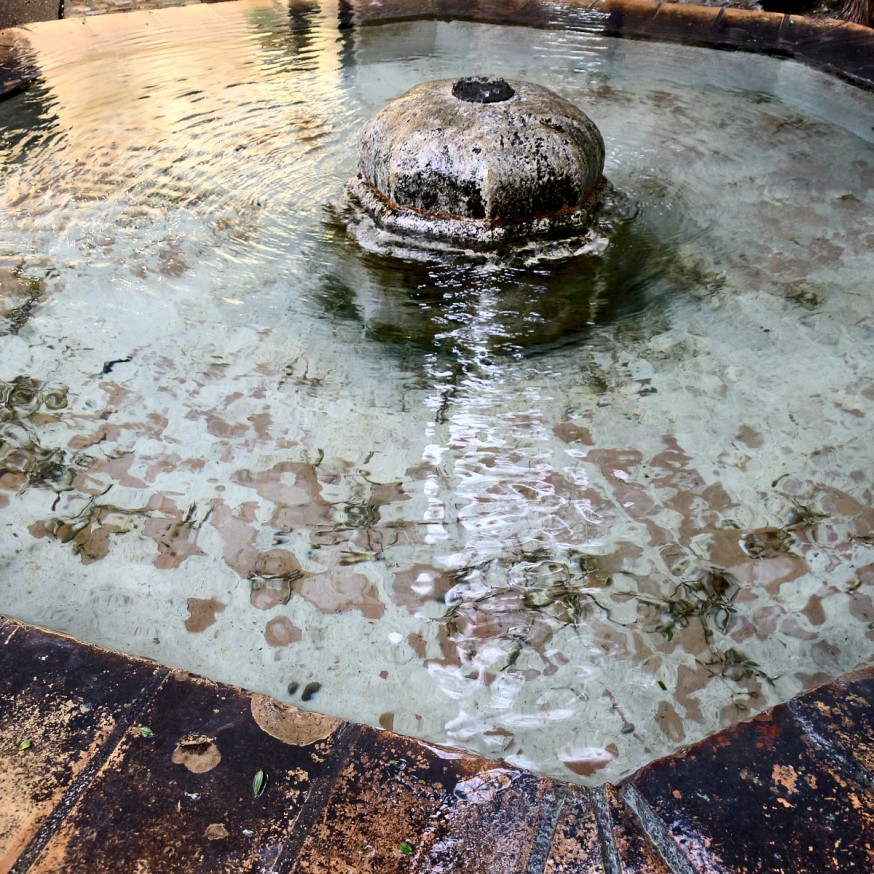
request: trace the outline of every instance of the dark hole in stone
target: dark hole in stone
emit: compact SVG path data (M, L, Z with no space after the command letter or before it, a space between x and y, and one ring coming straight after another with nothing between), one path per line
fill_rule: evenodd
M463 101L477 103L492 103L505 101L514 96L515 91L504 79L485 77L466 77L456 81L453 85L452 90L453 96Z
M311 700L319 690L321 688L321 684L317 682L311 682L306 685L301 696L301 700L305 702Z

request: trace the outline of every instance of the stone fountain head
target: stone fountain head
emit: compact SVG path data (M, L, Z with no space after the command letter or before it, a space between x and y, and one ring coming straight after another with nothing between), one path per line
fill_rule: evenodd
M529 245L535 242L584 236L609 185L603 176L605 154L603 138L593 121L579 109L542 85L483 76L422 83L387 105L365 125L359 140L358 173L347 185L347 198L354 210L367 216L382 233L433 248L488 250Z

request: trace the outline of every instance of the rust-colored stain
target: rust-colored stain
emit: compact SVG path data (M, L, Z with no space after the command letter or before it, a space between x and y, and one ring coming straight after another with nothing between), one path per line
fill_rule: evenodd
M758 748L770 752L774 750L775 744L780 736L780 727L769 720L769 714L764 714L754 720L759 732Z
M287 646L300 641L302 638L302 630L296 626L286 616L280 616L272 619L266 623L265 630L265 638L268 644L275 647L280 647Z
M795 792L798 779L798 775L794 768L790 765L786 765L774 764L771 777L773 783L777 786L782 787L783 790L790 795Z
M618 747L614 744L610 744L605 748L589 748L584 751L585 755L569 758L561 758L562 762L567 769L580 776L590 776L603 768L618 755Z
M191 772L197 774L205 773L217 767L221 760L221 754L212 737L194 733L179 738L176 747L171 755L171 761L175 764L183 765Z
M553 431L558 438L566 443L573 443L577 442L586 446L593 446L594 442L590 430L584 427L568 421L559 424L554 427Z
M187 606L190 616L185 622L186 630L193 633L200 633L216 622L216 614L225 610L226 605L214 598L207 599L187 598Z
M379 619L385 612L385 605L380 601L376 587L368 578L347 568L337 568L330 574L321 574L303 578L292 584L293 591L311 603L321 611L330 614L351 610L358 610L368 619Z

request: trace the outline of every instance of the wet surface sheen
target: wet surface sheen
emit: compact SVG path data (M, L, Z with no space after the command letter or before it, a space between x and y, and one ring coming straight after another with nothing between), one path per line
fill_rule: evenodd
M870 96L786 62L568 33L429 22L338 31L330 11L288 14L279 3L245 2L34 26L32 37L46 75L41 85L0 105L0 611L91 640L191 668L316 710L454 744L574 780L601 783L824 679L871 661L874 565L870 422L874 407L870 267L874 170ZM571 267L400 263L363 256L347 242L328 205L354 171L354 141L365 118L420 80L469 74L471 59L489 58L489 73L538 81L584 108L605 134L608 176L632 205L612 248Z

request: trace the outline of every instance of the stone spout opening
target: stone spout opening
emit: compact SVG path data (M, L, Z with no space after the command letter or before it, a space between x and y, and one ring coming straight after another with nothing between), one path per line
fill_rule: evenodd
M488 77L466 77L458 80L452 85L452 93L454 97L465 102L486 104L507 101L515 95L515 90L504 79Z

